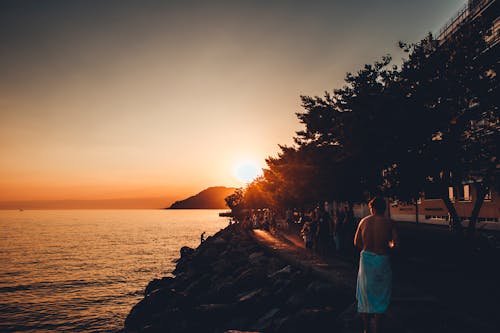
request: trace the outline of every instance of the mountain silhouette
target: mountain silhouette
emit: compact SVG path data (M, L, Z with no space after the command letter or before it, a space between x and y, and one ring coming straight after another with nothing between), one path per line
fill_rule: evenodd
M219 186L214 187L210 187L202 191L195 195L183 200L177 201L171 205L168 209L223 209L227 208L226 204L224 199L235 191L236 188Z

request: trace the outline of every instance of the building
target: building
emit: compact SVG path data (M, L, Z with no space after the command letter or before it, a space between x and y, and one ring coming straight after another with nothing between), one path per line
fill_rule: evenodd
M497 45L500 39L499 5L497 0L469 0L438 32L436 35L440 45L446 43L446 41L458 31L459 31L462 26L480 18L485 20L490 28L485 33L485 39L490 47Z

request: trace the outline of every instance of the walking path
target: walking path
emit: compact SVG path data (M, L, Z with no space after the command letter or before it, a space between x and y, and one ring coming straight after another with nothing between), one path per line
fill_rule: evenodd
M452 311L443 301L419 288L417 281L412 281L412 276L395 276L394 281L392 302L385 321L387 332L402 332L414 333L419 332L488 332L496 331L495 327L464 313L457 313L456 309ZM292 233L281 232L272 234L264 230L256 229L252 231L255 240L268 250L294 266L309 270L318 277L340 287L351 289L353 294L353 304L340 315L339 319L344 333L361 332L361 320L356 310L355 295L355 287L357 271L357 266L336 256L322 258L306 250L298 237Z

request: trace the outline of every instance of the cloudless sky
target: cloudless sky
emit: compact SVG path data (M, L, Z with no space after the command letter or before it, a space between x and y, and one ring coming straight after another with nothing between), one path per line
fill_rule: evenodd
M0 4L0 201L86 199L151 198L144 207L158 207L214 185L243 186L234 175L234 167L243 160L254 161L264 167L265 158L278 152L278 144L291 144L295 132L301 128L294 113L301 111L299 95L321 95L325 91L341 86L346 72L356 70L388 53L399 59L397 41L417 42L430 31L437 31L466 2L462 0L284 1L160 1L146 0L88 1L44 1L2 0Z

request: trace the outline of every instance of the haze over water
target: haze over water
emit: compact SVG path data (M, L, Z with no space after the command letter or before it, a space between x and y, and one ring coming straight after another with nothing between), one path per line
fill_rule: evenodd
M227 218L219 218L217 210L83 210L43 211L0 211L0 332L22 332L100 332L113 331L122 327L124 319L134 304L139 301L148 282L153 279L168 275L176 265L172 261L179 257L179 248L184 245L195 247L200 243L200 235L204 230L210 236L228 224Z

